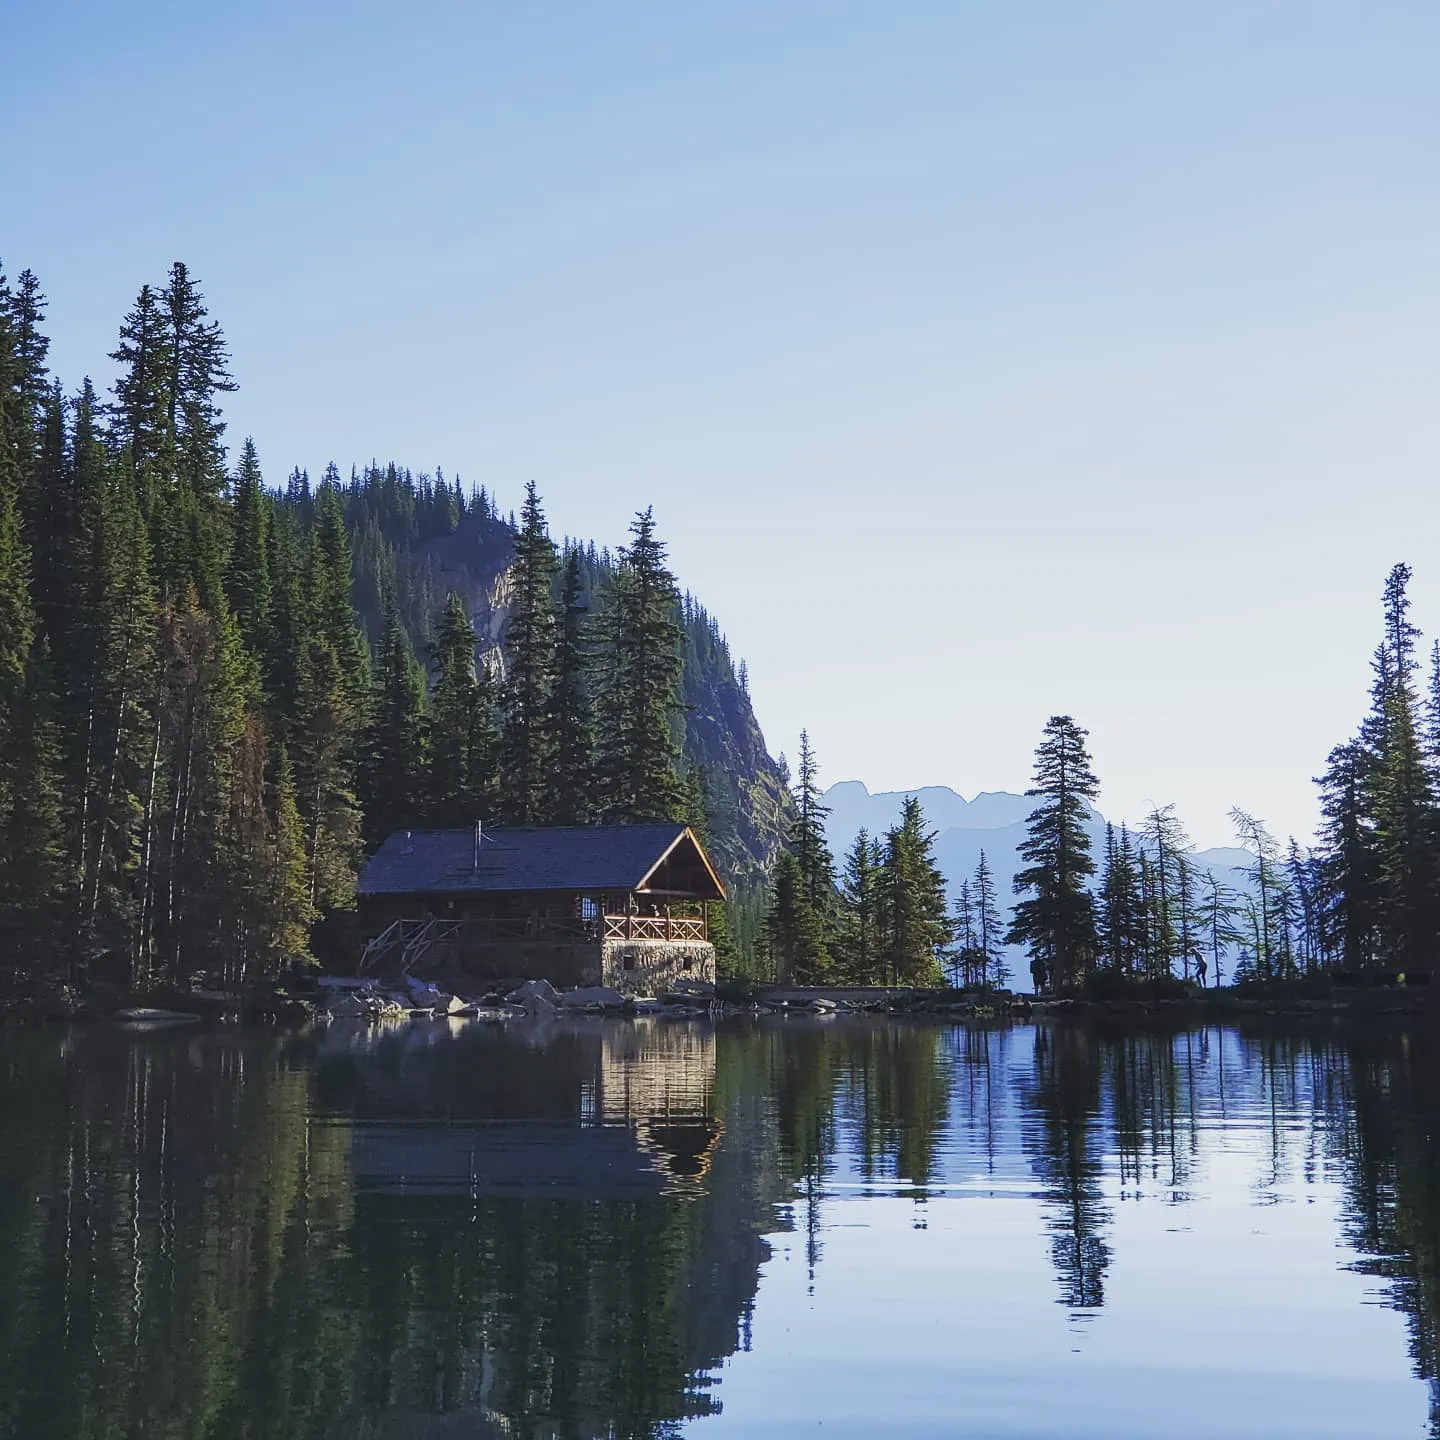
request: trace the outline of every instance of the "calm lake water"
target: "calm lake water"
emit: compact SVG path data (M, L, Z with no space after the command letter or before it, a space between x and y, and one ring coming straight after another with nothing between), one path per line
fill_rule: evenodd
M1431 1036L1403 1030L1108 1032L1067 1024L989 1030L813 1020L725 1026L640 1020L508 1030L444 1022L377 1031L338 1025L306 1034L196 1030L135 1036L104 1028L0 1031L0 1435L7 1437L405 1437L780 1436L1365 1437L1440 1435L1436 1366L1440 1235L1440 1055Z

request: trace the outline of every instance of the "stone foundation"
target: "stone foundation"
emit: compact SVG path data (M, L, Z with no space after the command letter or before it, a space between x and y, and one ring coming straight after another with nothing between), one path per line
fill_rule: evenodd
M714 984L716 979L715 949L711 943L698 941L622 940L607 940L602 947L602 983L630 996L654 995L672 989L681 982Z

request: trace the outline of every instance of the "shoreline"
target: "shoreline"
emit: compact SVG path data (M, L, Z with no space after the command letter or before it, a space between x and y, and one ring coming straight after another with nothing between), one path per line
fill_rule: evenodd
M867 1016L986 1023L1073 1018L1089 1021L1220 1020L1262 1017L1299 1019L1417 1017L1440 1012L1440 992L1423 986L1231 987L1179 995L1127 995L1102 998L1038 996L1025 992L969 992L909 987L874 987L759 985L739 987L722 983L719 995L677 994L622 1005L570 1007L571 1014L602 1012L618 1017L729 1018L752 1016ZM127 1023L126 1011L151 1010L175 1019L222 1024L297 1024L332 1021L317 989L279 987L238 994L168 990L132 994L106 989L86 993L59 987L0 995L0 1024Z

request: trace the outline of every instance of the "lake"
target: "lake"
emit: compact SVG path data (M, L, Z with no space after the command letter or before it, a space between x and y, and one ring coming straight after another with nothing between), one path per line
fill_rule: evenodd
M781 1017L762 1022L576 1021L504 1028L460 1021L289 1031L187 1028L135 1036L107 1026L0 1031L0 1437L360 1437L364 1440L452 1440L456 1437L731 1436L1361 1437L1440 1435L1437 1346L1440 1316L1440 1054L1420 1028L1109 1030L1066 1021L995 1029Z

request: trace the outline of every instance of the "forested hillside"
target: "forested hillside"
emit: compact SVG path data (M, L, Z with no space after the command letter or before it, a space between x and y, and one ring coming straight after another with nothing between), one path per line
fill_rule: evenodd
M86 379L73 391L48 372L42 289L31 271L0 285L0 965L14 979L105 979L135 987L204 973L232 984L261 978L319 946L344 959L357 864L390 828L429 824L532 824L682 818L703 827L742 898L766 871L790 803L716 621L678 588L648 508L635 515L628 544L613 554L572 542L555 546L533 486L517 521L482 491L391 465L270 485L249 439L231 456L221 402L235 386L223 333L185 266L174 264L163 287L142 286L111 355L119 376L107 395Z
M483 486L468 496L442 474L417 476L392 464L366 467L343 482L332 470L323 481L340 489L353 555L355 607L373 647L382 641L388 596L393 598L403 629L417 654L427 654L436 639L436 623L448 594L459 594L479 636L479 651L495 681L505 681L517 520L500 514ZM704 775L712 845L729 879L747 889L767 876L791 804L783 775L767 750L741 673L716 620L687 592L680 601L682 706L674 715L674 738L683 769ZM567 539L560 547L567 560L573 555L581 583L580 605L586 614L602 614L610 602L618 560L609 550ZM309 477L293 473L286 488L287 503L304 510L311 506Z

